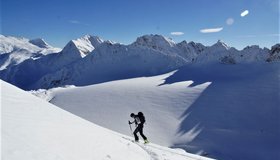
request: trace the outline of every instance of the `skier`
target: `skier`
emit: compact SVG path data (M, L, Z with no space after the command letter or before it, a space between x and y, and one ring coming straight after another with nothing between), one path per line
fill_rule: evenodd
M135 142L138 142L139 140L138 136L137 135L138 131L144 140L144 142L145 144L149 142L147 139L147 138L143 133L143 129L145 121L145 118L143 113L141 112L140 112L136 115L133 113L130 114L130 117L134 118L134 121L132 122L129 121L129 124L131 124L135 123L136 128L133 133L134 134Z

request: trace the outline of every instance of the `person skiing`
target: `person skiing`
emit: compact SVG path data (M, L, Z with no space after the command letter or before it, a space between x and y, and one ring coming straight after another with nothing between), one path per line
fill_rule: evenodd
M143 133L143 129L145 121L145 118L143 113L141 112L140 112L136 115L133 113L130 114L130 117L134 118L134 121L132 122L129 121L129 124L131 124L135 123L136 128L133 133L134 135L135 141L138 142L139 140L137 133L139 132L142 137L144 141L144 143L148 143L149 142L147 138Z

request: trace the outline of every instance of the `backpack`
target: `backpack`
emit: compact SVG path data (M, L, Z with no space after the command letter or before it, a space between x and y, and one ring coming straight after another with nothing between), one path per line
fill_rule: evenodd
M142 112L138 112L138 116L140 120L140 121L143 125L145 122L145 117L143 113Z

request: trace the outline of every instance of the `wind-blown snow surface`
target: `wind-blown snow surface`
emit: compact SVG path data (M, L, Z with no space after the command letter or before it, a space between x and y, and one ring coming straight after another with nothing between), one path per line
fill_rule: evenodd
M83 87L56 88L47 91L43 90L34 93L48 100L52 103L68 111L97 124L128 135L130 134L128 127L127 121L131 112L143 111L146 116L147 122L145 126L144 131L152 142L173 147L179 147L191 152L207 155L214 158L223 159L279 159L280 141L279 137L280 133L280 108L279 63L255 63L253 64L225 65L221 64L195 65L188 65L168 74L152 77L146 77L116 81Z
M96 125L80 118L38 98L5 82L0 81L1 89L1 116L2 126L1 130L2 134L1 141L1 159L6 160L52 160L56 159L67 160L85 160L89 159L102 160L108 159L117 160L131 159L136 160L150 160L152 159L161 160L171 159L182 160L209 159L199 156L189 154L179 149L172 149L152 144L143 145L142 143L136 144L131 142L131 138L117 133Z

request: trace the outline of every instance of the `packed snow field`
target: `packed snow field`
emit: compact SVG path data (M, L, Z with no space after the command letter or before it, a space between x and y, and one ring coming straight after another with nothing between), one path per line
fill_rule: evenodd
M68 112L62 110L46 102L41 101L3 82L4 87L2 130L4 134L4 158L9 159L20 157L28 159L36 159L40 156L50 159L122 159L129 155L135 154L133 159L170 159L202 158L198 156L189 155L185 151L213 158L222 159L280 159L280 141L278 137L280 133L280 85L280 44L276 44L269 49L253 45L240 50L230 47L220 40L211 46L205 46L199 43L182 41L178 43L160 35L146 35L139 37L132 44L126 45L88 35L71 41L62 49L52 47L42 39L29 40L25 38L20 38L0 35L0 78L5 81L22 89L31 91L35 95L52 103ZM151 142L177 149L173 150L152 144L146 145L131 143L131 132L128 125L129 116L131 112L137 113L139 111L144 112L147 121L144 127L144 132ZM120 145L121 151L109 148L116 145ZM29 140L35 145L26 145ZM82 150L85 144L88 148ZM19 102L24 105L19 107Z
M70 112L102 126L127 135L131 134L127 123L130 113L141 111L146 115L146 123L144 130L150 141L166 146L182 148L189 152L205 155L215 158L222 159L275 159L279 158L280 141L278 137L280 133L279 86L279 63L273 64L217 65L196 66L192 65L183 67L171 73L153 77L146 77L116 81L83 87L77 87L71 86L64 88L56 88L48 90L40 90L33 93Z
M57 107L38 98L5 82L0 81L2 93L1 97L2 109L1 119L2 121L2 146L1 151L3 160L52 160L56 159L71 160L84 159L82 160L93 159L99 160L104 159L121 160L125 159L144 160L165 160L169 159L184 160L207 160L208 158L190 154L180 149L172 149L156 145L151 143L146 145L140 143L133 143L132 138L112 131L89 122Z

